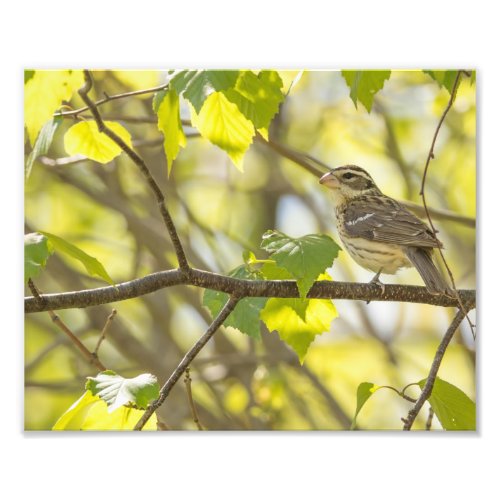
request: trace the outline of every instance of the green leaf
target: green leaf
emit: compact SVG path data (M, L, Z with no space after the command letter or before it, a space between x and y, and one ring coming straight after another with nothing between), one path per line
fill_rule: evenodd
M301 318L295 309L297 306L296 299L269 298L260 316L270 331L277 331L281 339L291 347L297 354L301 363L303 362L308 349L310 345L314 340L316 336L329 330L332 320L338 316L335 306L330 300L316 299L307 300L307 307L305 313L305 320Z
M60 237L44 231L40 231L38 232L48 238L50 245L56 250L62 252L79 261L83 264L90 275L96 275L102 278L110 284L115 284L103 266L98 260Z
M226 327L232 327L249 336L256 339L260 339L260 313L268 298L262 297L247 297L240 300L233 311L223 323ZM213 318L215 318L229 298L228 294L214 290L206 289L203 295L203 305L208 308L211 313ZM241 279L247 279L251 280L262 279L260 273L250 271L244 264L230 272L229 276Z
M70 155L80 154L100 163L108 163L120 154L122 150L115 142L106 135L98 130L97 123L93 120L79 122L72 126L66 133L64 137L64 145L66 152ZM128 131L120 124L116 122L106 121L105 125L114 132L130 147L132 147L131 137Z
M476 430L476 405L465 393L455 386L439 378L436 378L431 395L428 400L442 426L446 430ZM424 388L427 378L417 382L422 390Z
M453 88L458 72L458 70L423 70L424 73L429 75L432 79L438 83L439 87L445 87L450 95L452 94Z
M261 273L266 280L286 280L293 279L293 276L284 268L277 266L276 262L271 260L270 262L265 262L261 269ZM299 316L304 321L306 321L306 313L309 303L309 299L301 298L290 298L287 303ZM331 280L331 276L325 275L327 279Z
M342 75L350 89L350 96L356 108L358 100L364 105L368 112L370 112L375 94L382 89L386 80L391 76L391 71L384 71L380 70L374 71L351 71L343 70Z
M24 84L26 84L32 77L33 79L34 73L35 75L35 70L24 70Z
M351 426L351 430L355 428L356 424L356 420L359 413L364 405L367 401L380 387L372 383L366 382L362 382L364 383L359 384L357 391L357 404L355 414Z
M30 233L24 236L24 259L25 283L27 283L28 279L34 278L38 276L42 268L44 268L48 258L52 252L52 250L49 246L47 237L38 233Z
M38 157L47 153L49 149L56 131L63 121L63 117L56 117L46 122L38 135L33 148L27 159L25 169L25 177L28 178L30 174L34 162Z
M331 265L338 254L340 248L328 235L308 235L298 238L292 238L278 231L267 231L263 236L261 247L271 253L271 258L276 262L278 266L285 269L297 280L297 284L301 298L305 297L316 279Z
M164 148L167 160L168 172L169 176L173 162L177 156L181 147L185 147L186 143L186 137L183 130L180 117L179 97L176 90L172 89L166 92L161 92L162 96L158 97L160 93L156 94L153 103L153 107L157 113L158 117L158 129L164 134Z
M37 136L44 124L52 118L54 113L59 109L63 101L69 101L76 90L83 85L84 80L82 71L65 70L37 70L26 82L24 88L24 107L25 123L29 138L30 144L34 145Z
M206 99L200 112L197 116L193 109L191 116L193 125L199 130L200 134L211 142L225 151L239 170L242 170L243 157L252 142L255 131L252 123L243 115L235 104L229 101L223 93L219 92L214 92Z
M51 430L133 430L136 424L140 419L145 411L123 406L110 413L105 402L97 396L92 395L91 391L86 391L57 421ZM154 413L142 430L156 430L157 419Z
M123 378L110 369L100 373L95 377L87 377L86 389L106 402L109 414L123 405L134 405L140 409L144 409L153 401L159 397L159 385L157 379L154 375L148 373L142 374L130 379Z
M224 95L232 102L237 105L242 114L251 121L256 129L262 129L260 132L267 136L268 127L274 115L278 112L280 103L284 100L284 96L281 91L283 84L279 74L275 71L262 71L257 75L250 71L242 71L235 86L224 91Z
M198 114L199 114L206 99L215 92L222 91L234 86L238 78L240 72L236 70L202 70L198 71L182 71L176 74L170 81L170 87L175 89L177 94L181 95L191 103Z

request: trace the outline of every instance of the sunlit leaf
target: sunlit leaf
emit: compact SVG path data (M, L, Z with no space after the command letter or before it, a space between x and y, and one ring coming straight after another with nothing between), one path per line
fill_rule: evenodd
M274 260L263 264L260 271L266 280L287 280L295 278L290 272L283 268L278 266ZM304 321L306 321L306 313L310 299L304 298L291 298L287 300L287 305L291 307L300 317ZM324 273L318 276L316 280L319 281L326 280L331 281L331 278L328 274Z
M294 299L269 298L260 316L270 331L277 331L281 339L289 345L297 354L302 363L310 345L314 340L316 336L329 330L332 320L336 318L338 314L334 305L330 300L316 299L310 299L308 302L304 321L295 310L296 304Z
M136 377L129 379L122 377L110 369L100 373L95 377L89 377L86 385L86 389L106 402L110 413L122 406L132 404L140 409L144 409L153 401L159 397L159 385L156 377L148 373L141 374Z
M260 129L260 133L267 137L267 133L270 122L279 109L279 105L283 101L284 97L281 90L283 84L279 75L276 71L262 71L257 75L250 71L242 71L235 86L228 89L223 92L227 99L237 105L242 114L251 121L256 129Z
M83 85L84 80L82 71L67 70L36 70L32 76L25 84L24 100L25 108L25 122L30 142L33 145L39 132L45 123L51 119L56 111L60 108L63 101L69 101L75 91Z
M391 76L391 71L384 71L380 70L376 71L351 71L343 70L342 75L350 89L350 96L357 109L357 104L358 100L364 105L368 112L370 112L375 94L382 89L386 80Z
M331 266L339 251L340 247L327 235L308 235L298 238L292 238L278 231L267 231L263 236L261 247L271 253L271 258L276 262L278 266L284 268L297 280L297 284L299 291L301 297L305 297L314 282L327 268Z
M76 402L71 405L69 409L64 412L54 425L52 430L80 430L83 428L84 422L92 406L100 400L98 396L94 396L90 391L86 391Z
M436 378L431 395L428 401L434 411L442 426L446 430L476 430L476 405L465 393L455 386L439 378ZM424 388L427 378L417 382L422 390Z
M91 391L87 390L57 421L51 430L133 430L135 426L142 416L145 411L122 406L111 413L109 413L106 403L96 395L92 395ZM156 430L157 419L154 413L143 428L143 430Z
M260 339L260 313L268 298L262 297L247 297L240 300L233 311L223 323L225 326L232 327L249 336L256 339ZM215 318L229 298L228 294L214 290L206 289L203 295L203 305L209 309L213 317ZM263 279L259 273L249 271L247 267L243 265L238 267L229 273L229 276L241 279L248 279L250 280Z
M122 150L115 142L106 135L98 130L97 123L93 120L79 122L72 126L66 133L64 137L64 145L66 152L70 155L75 155L80 154L100 163L107 163L112 160L120 154ZM120 123L107 121L106 120L105 125L114 132L130 147L132 147L131 137L129 133Z
M164 134L164 148L167 160L168 170L168 174L170 174L172 164L178 154L181 147L185 147L186 143L186 139L181 122L179 104L179 97L175 90L171 89L169 91L162 93L162 97L155 97L153 105L158 116L158 129ZM161 102L157 101L161 98Z
M198 115L206 99L215 92L222 91L234 86L238 78L240 72L237 70L200 70L189 71L179 71L170 81L170 87L175 89L177 94L181 95L192 104Z
M63 120L62 117L55 117L46 122L38 135L32 150L27 159L25 169L25 177L28 178L31 172L34 161L39 157L47 153L49 149L56 131L59 127Z
M103 266L98 260L62 238L44 231L40 231L38 232L48 238L50 246L54 249L67 255L79 261L83 264L90 275L96 275L100 277L110 284L113 284L113 281Z
M449 94L451 95L455 82L459 70L423 70L424 73L429 75L433 80L437 82L440 87L445 87Z
M24 259L25 281L26 283L30 279L38 276L40 272L45 266L48 258L53 250L49 247L48 238L42 234L36 233L29 233L24 236Z
M364 405L367 401L380 387L372 383L367 382L363 382L358 386L357 393L357 402L355 414L351 425L351 429L354 429L356 425L356 420L359 413Z
M224 94L220 92L213 92L205 101L198 115L192 110L192 123L199 130L200 134L211 142L225 151L239 170L242 170L243 157L252 142L255 131L252 123L243 115L235 104L230 102Z

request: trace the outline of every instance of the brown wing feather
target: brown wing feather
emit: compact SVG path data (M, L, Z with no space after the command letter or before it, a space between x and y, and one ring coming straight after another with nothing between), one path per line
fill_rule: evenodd
M396 201L388 197L372 196L367 195L358 197L347 204L343 210L344 226L348 235L352 237L360 237L379 242L410 246L425 247L429 248L442 247L442 243L435 237L427 225Z

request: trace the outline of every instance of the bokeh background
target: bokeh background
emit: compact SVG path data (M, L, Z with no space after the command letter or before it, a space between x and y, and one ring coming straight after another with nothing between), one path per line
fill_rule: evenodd
M206 429L348 429L355 410L357 385L366 381L399 388L426 377L437 346L455 311L451 309L415 304L339 301L334 301L339 314L328 332L315 339L302 366L290 349L262 325L262 342L257 342L230 328L221 329L196 359L191 368L192 387L201 422ZM262 233L275 228L293 236L322 232L337 238L329 194L312 174L258 141L246 153L243 174L237 170L225 154L187 127L188 143L176 159L169 179L162 141L151 106L151 95L113 101L100 108L104 117L121 122L132 134L135 148L145 159L164 192L191 264L200 268L225 273L242 263L242 252L247 248L258 254ZM370 114L360 103L356 110L340 71L306 71L291 89L271 127L271 139L311 155L333 167L352 162L368 170L386 195L418 203L421 177L437 122L449 99L449 93L421 71L394 71L377 96ZM36 162L25 188L26 233L42 229L63 237L100 260L116 283L157 271L174 267L177 262L154 200L136 167L123 155L104 165L66 155L62 135L74 122L68 119L58 130L49 153ZM192 287L176 287L124 302L80 310L65 310L57 313L92 351L112 307L119 311L99 352L106 366L127 377L150 371L163 383L212 318L201 304L202 290ZM426 184L426 198L429 206L470 218L461 222L434 219L458 288L475 288L475 230L476 182L476 119L475 86L464 80L440 133ZM95 374L45 313L26 315L25 330L25 429L50 429L60 415L84 392L85 377ZM475 347L468 324L464 322L446 353L439 375L475 399ZM102 281L90 278L79 264L54 253L37 283L43 293L69 291L105 285ZM400 429L410 404L388 390L380 390L369 400L356 421L361 429ZM165 80L162 71L95 71L97 97L155 86ZM184 385L180 381L160 410L159 417L172 429L195 429ZM342 252L329 271L334 280L367 282L373 277ZM397 276L382 276L385 283L423 284L416 270L402 270ZM298 72L280 72L287 90ZM427 413L423 411L414 428L424 428ZM432 428L441 428L435 417ZM82 105L77 97L71 105Z

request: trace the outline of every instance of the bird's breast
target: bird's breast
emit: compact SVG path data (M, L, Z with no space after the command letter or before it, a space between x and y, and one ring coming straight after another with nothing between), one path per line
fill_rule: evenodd
M341 210L336 210L337 231L345 249L357 264L375 273L382 269L382 273L389 274L395 274L401 267L411 267L411 263L406 256L404 249L401 245L377 242L363 238L350 236L345 229L345 226Z

